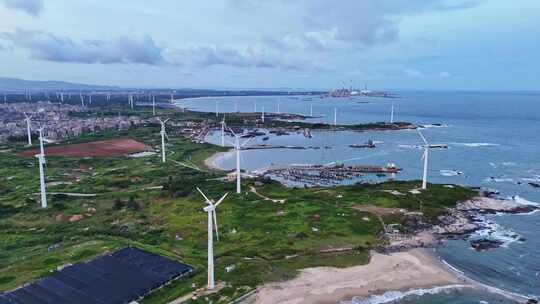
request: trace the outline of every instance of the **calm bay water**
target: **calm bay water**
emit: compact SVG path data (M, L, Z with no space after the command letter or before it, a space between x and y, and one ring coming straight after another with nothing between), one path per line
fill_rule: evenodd
M338 109L337 121L341 124L347 124L380 121L389 121L391 105L395 105L395 120L425 125L444 123L445 127L429 127L422 131L430 143L448 143L449 149L432 149L430 156L429 182L451 183L497 189L502 197L514 197L517 201L526 200L540 203L540 188L530 187L529 182L540 182L540 93L528 92L505 93L497 92L399 92L401 98L393 99L360 97L356 98L280 97L232 97L185 100L179 103L197 111L215 111L217 105L219 112L232 112L236 110L245 112L260 111L264 105L265 112L278 112L278 105L281 112L304 114L309 114L313 106L313 115L322 117L309 120L314 121L334 122L334 108ZM242 168L252 170L275 164L307 163L320 164L343 160L348 164L382 165L393 162L405 170L396 177L400 179L419 179L421 175L421 150L414 146L422 143L416 131L405 130L392 132L313 132L313 138L308 139L299 134L278 137L271 135L266 144L303 145L322 149L294 150L250 150L242 153ZM486 218L497 231L494 236L507 241L502 248L479 253L471 250L467 240L450 241L438 249L438 254L446 261L472 278L489 285L532 297L540 297L540 212L535 214L491 216ZM454 291L447 293L409 297L396 303L507 303L496 296L467 291ZM350 149L349 144L365 142L370 139L379 142L376 149ZM235 160L232 155L219 160L218 164L225 168L234 168ZM219 143L218 133L208 137L209 142ZM375 176L364 176L366 180L385 180ZM509 236L516 234L525 239L524 243ZM264 143L258 137L249 143ZM325 145L333 148L324 149Z

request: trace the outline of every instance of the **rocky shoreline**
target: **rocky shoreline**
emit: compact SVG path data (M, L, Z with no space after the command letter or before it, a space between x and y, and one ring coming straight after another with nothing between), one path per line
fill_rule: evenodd
M520 214L533 212L540 209L538 205L524 204L509 200L482 195L466 201L461 202L453 209L448 210L448 213L438 217L439 224L435 225L431 225L422 222L421 218L414 214L408 215L412 219L407 221L409 233L385 233L389 243L382 250L391 252L400 251L412 248L423 247L433 247L439 245L446 239L463 238L467 238L477 231L484 229L489 229L488 224L482 216L488 214ZM483 238L471 240L471 247L479 251L496 248L504 243L494 238L485 237ZM520 241L526 241L517 235L512 235L513 238Z

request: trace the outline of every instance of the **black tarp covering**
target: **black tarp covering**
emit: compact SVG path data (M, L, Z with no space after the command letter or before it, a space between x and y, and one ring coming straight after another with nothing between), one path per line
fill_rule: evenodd
M127 247L112 253L98 257L93 260L69 266L59 271L55 271L51 275L33 283L9 292L0 295L0 304L115 304L130 303L151 291L178 277L185 275L193 271L192 267L175 261L169 258L154 254L132 247Z

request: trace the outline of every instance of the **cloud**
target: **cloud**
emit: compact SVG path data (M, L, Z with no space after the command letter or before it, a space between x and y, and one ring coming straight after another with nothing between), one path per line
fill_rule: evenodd
M96 63L105 64L127 64L131 63L151 65L171 65L204 68L219 65L243 68L279 68L289 70L326 70L331 69L322 64L284 55L263 45L244 48L223 47L212 45L195 45L187 47L161 49L150 36L121 36L111 41L93 40L75 41L69 37L64 37L41 31L34 31L18 29L12 32L0 33L0 38L9 42L15 47L27 50L33 59L57 62L92 64Z
M14 32L4 33L0 34L0 36L11 42L14 46L28 50L32 58L45 61L83 63L89 64L94 63L100 63L105 64L118 63L122 64L129 63L135 63L153 65L162 64L164 60L161 54L162 50L156 45L151 37L147 36L122 36L112 41L90 40L78 42L66 37L62 37L52 34L40 31L33 31L16 29Z
M6 7L10 9L19 10L33 16L37 16L43 11L44 7L44 0L0 0L0 5L4 5Z
M263 12L272 12L277 15L274 19L279 21L278 26L285 22L288 32L277 34L274 40L281 43L282 47L296 46L301 48L310 47L318 48L333 45L340 47L339 43L347 43L354 47L360 48L389 43L399 39L399 23L404 16L416 15L431 11L444 11L468 9L477 5L485 0L409 0L405 1L387 0L341 0L337 2L325 0L298 0L294 1L282 0L256 1L252 0L228 0L235 10L239 10L251 15Z
M221 47L213 45L196 45L179 49L170 49L165 52L165 56L170 63L183 66L208 67L218 65L246 68L279 68L291 70L325 70L330 68L319 64L295 58L289 58L263 46L255 47L249 47L242 49L227 47Z

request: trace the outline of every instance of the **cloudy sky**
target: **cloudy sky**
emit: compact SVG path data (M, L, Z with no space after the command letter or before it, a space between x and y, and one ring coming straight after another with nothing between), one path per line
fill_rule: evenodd
M493 90L540 89L540 0L216 0L0 0L0 77L12 77L36 80L56 80L125 86L235 88L298 88L323 89L368 83L372 88L405 89L436 89Z

